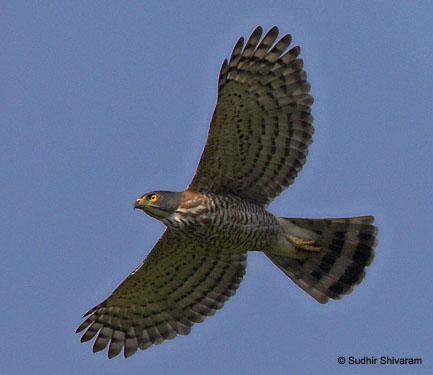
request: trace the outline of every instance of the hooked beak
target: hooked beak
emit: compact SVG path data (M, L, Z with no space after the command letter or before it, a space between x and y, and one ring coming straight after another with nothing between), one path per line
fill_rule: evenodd
M134 202L133 206L134 210L137 209L144 209L147 205L143 199L142 198L139 198Z

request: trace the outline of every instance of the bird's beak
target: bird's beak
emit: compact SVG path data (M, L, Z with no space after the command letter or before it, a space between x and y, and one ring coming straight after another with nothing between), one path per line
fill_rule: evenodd
M143 209L146 205L143 199L142 198L138 198L134 203L133 208L136 209Z

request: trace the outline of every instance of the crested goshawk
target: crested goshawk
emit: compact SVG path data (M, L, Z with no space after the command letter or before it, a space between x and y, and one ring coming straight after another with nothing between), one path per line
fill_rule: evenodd
M245 273L248 251L262 251L282 272L320 303L326 303L330 299L339 299L350 292L364 277L365 269L373 259L377 231L371 216L331 219L302 219L277 217L266 210L267 205L293 182L305 162L313 132L311 107L313 103L298 45L288 50L292 36L286 35L275 44L279 30L274 26L261 40L262 28L257 26L245 45L242 37L236 43L229 61L224 61L219 75L217 104L211 122L206 144L193 180L184 192L155 191L145 194L135 201L134 207L163 222L167 229L140 266L129 275L109 297L85 314L86 320L78 327L77 332L85 331L80 341L85 342L96 336L92 351L101 351L109 344L108 357L112 358L120 353L123 347L125 358L133 355L136 351L190 332L192 325L201 322L208 316L215 314L236 291Z

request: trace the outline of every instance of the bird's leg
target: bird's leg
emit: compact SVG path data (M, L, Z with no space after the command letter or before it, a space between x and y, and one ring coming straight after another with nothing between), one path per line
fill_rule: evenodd
M314 240L305 240L299 237L293 235L287 234L285 234L286 239L298 250L306 251L311 252L318 252L322 249L318 246L314 246L315 242Z

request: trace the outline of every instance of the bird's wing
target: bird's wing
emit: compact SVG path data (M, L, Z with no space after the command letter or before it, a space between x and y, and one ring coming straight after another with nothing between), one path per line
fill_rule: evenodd
M244 47L242 36L235 46L229 61L224 61L220 72L218 88L218 100L211 122L207 140L195 175L188 188L200 192L231 193L255 203L266 205L292 183L305 162L314 129L312 125L313 119L309 111L314 99L309 95L310 86L306 79L306 73L302 70L303 61L298 58L301 49L296 46L286 52L292 38L289 34L282 38L272 47L278 35L278 27L273 27L261 40L262 28L257 26Z
M141 265L124 280L111 296L85 314L86 320L78 327L77 332L85 331L81 339L82 343L97 336L93 346L93 352L101 351L109 344L108 357L111 358L119 354L124 347L124 357L132 356L139 348L143 350L154 344L159 344L165 340L174 338L177 334L186 335L190 332L192 324L201 322L223 307L225 301L234 294L240 283L245 272L247 255L243 253L234 253L221 249L202 247L199 242L179 237L173 232L167 229Z

